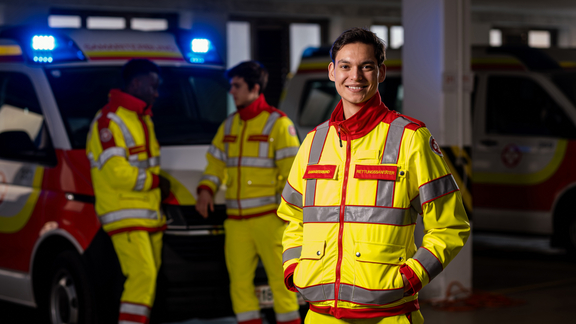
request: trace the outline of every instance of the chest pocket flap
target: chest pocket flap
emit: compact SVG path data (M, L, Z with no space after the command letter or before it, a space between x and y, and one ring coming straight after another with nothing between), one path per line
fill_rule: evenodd
M325 249L325 241L313 241L309 242L305 242L303 245L300 259L320 260L323 257Z
M354 253L355 254L356 260L361 262L380 263L399 265L405 263L406 259L405 250L403 246L388 244L383 244L360 242L356 242Z
M336 179L338 172L338 165L324 165L317 164L313 165L308 165L304 174L303 179Z

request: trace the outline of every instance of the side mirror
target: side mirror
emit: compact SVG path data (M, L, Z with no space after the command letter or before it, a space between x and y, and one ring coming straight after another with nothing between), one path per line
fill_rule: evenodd
M47 149L43 150L37 149L28 134L24 131L6 131L1 133L0 134L0 158L3 159L50 164L55 164L56 159L52 149Z

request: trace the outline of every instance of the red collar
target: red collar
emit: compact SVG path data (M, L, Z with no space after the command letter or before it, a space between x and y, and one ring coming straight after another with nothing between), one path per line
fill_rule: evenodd
M331 115L330 124L343 129L343 138L350 136L351 139L355 139L363 137L375 128L385 117L390 111L381 100L379 92L376 92L373 97L364 103L358 112L348 119L344 120L343 107L342 100L340 101Z
M145 102L131 95L124 92L119 89L111 89L109 95L109 104L112 109L114 109L120 106L124 108L135 112L141 115L147 115L152 116L151 107L147 106Z
M257 99L247 106L238 110L241 119L245 121L253 118L260 114L263 111L270 111L273 109L266 101L263 94L260 94Z

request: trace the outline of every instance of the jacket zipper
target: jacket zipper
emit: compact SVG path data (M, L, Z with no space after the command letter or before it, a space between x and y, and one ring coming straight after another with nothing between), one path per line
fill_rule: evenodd
M337 311L338 305L338 300L341 276L341 269L343 249L342 239L344 226L345 206L347 188L348 176L350 164L351 146L351 142L349 137L343 128L346 138L345 136L346 146L346 161L344 173L344 177L342 191L342 197L340 206L339 221L338 244L338 257L336 269L335 305L334 307Z
M242 125L242 130L240 139L240 143L238 159L238 183L237 198L239 215L241 218L242 214L242 207L240 202L241 186L241 171L242 171L241 167L242 153L244 137L247 121L245 121L243 127ZM242 120L240 120L240 123L242 123Z

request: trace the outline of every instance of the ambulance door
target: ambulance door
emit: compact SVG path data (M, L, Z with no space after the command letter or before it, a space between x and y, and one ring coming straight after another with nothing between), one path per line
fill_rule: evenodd
M522 72L482 74L481 82L475 108L473 148L473 191L475 228L493 230L548 234L552 233L552 220L551 209L556 195L569 177L569 170L563 166L569 138L576 138L576 129L571 115L553 85L543 74Z
M17 72L0 72L0 256L0 268L26 272L29 264L30 253L34 243L38 237L41 224L39 219L35 219L34 212L40 212L41 208L35 210L40 195L44 166L54 164L55 159L38 98L31 81L25 74Z

